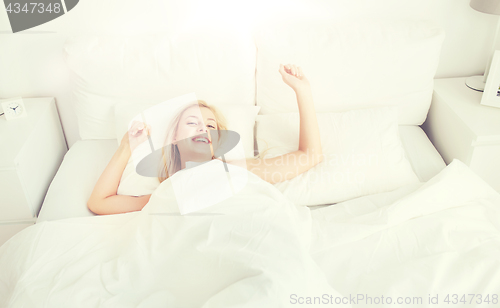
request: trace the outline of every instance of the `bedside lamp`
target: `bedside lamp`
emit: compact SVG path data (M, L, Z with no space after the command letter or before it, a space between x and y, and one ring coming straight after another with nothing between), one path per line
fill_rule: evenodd
M479 91L483 91L487 80L491 63L491 59L493 54L495 50L497 38L499 33L500 23L500 18L496 28L492 49L485 71L484 76L471 76L466 79L466 85L470 88ZM500 15L500 0L471 0L470 5L474 10L485 13L490 14L496 15Z

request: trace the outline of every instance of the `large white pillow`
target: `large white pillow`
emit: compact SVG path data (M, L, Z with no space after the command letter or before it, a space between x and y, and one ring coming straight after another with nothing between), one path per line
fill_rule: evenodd
M221 112L227 123L227 129L236 132L240 135L240 143L243 148L245 157L248 158L254 157L254 128L256 117L261 107L253 106L245 106L229 105L218 105L217 109ZM135 165L131 156L122 175L118 189L117 194L122 195L127 195L138 196L150 194L157 188L160 183L156 177L147 177L139 175L135 169ZM136 115L154 105L136 104L120 104L115 106L116 139L119 144L127 131L130 122ZM229 151L225 156L226 160L239 159L239 151ZM159 140L164 140L164 137L160 137Z
M256 31L256 44L258 49L257 68L257 105L262 107L261 114L294 112L298 111L294 92L284 83L278 71L280 63L293 63L302 67L311 84L317 112L335 112L391 105L398 105L399 125L419 125L424 122L431 102L434 76L438 66L441 47L445 36L443 29L430 20L354 20L350 22L332 20L330 21L301 21L268 25Z
M155 104L186 93L194 92L198 98L214 104L232 104L240 106L255 106L255 72L256 50L252 37L243 37L229 34L225 35L215 33L199 32L172 37L162 33L158 34L125 36L100 36L88 35L72 37L67 40L64 47L65 58L71 72L72 88L80 135L81 139L115 139L114 106L121 104L131 104L139 102L146 104Z
M360 109L339 113L317 113L323 152L324 160L308 171L290 180L274 184L291 200L300 205L315 205L336 203L361 196L394 190L404 185L420 182L407 159L399 137L397 111L395 107L379 107L377 108ZM264 157L272 157L298 150L299 140L299 113L288 113L287 114L261 115L257 117L257 130L256 134L259 152L264 154ZM281 174L276 174L277 181Z

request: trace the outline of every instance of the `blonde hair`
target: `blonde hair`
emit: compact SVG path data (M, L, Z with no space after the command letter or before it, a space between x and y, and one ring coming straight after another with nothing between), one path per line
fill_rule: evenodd
M195 103L188 105L179 112L172 120L168 128L166 140L166 146L162 148L162 158L163 164L158 176L160 183L167 179L181 169L181 165L180 154L177 145L172 143L173 138L177 132L179 123L182 115L186 110L194 106L197 106L201 108L207 108L214 114L217 125L217 127L219 138L219 144L221 141L221 130L226 130L227 128L226 121L220 112L213 106L208 105L205 101L199 100Z

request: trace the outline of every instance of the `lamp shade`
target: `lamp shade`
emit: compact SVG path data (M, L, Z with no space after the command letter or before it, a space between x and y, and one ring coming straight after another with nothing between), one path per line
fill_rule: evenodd
M500 15L500 0L471 0L470 2L470 6L475 10L481 12L489 14Z

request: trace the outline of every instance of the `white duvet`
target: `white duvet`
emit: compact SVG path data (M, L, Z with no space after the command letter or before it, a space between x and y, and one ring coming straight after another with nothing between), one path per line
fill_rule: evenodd
M356 307L440 307L448 304L452 307L499 307L500 283L500 195L456 159L429 182L403 187L393 192L363 197L313 211L292 205L272 186L249 173L247 185L240 193L220 203L188 215L179 215L171 198L169 181L163 182L142 211L118 215L67 219L40 223L20 232L0 248L0 307L268 307L301 306L340 307L339 302Z
M329 278L329 283L338 291L349 298L354 307L500 307L500 195L459 160L455 160L428 182L403 187L396 191L356 199L334 206L312 211L315 239L311 254ZM368 301L367 296L371 297L373 302Z
M26 229L16 235L0 248L0 307L225 307L285 307L291 305L290 294L320 292L336 297L341 295L327 284L326 278L309 254L311 231L310 210L293 205L272 185L248 172L247 184L239 193L219 203L187 215L180 215L171 179L164 181L153 194L149 202L142 211L117 215L67 219L40 223ZM192 176L195 168L174 174L179 183L183 183L177 178ZM208 175L204 181L216 194L217 186ZM221 161L213 161L220 169L224 171Z

